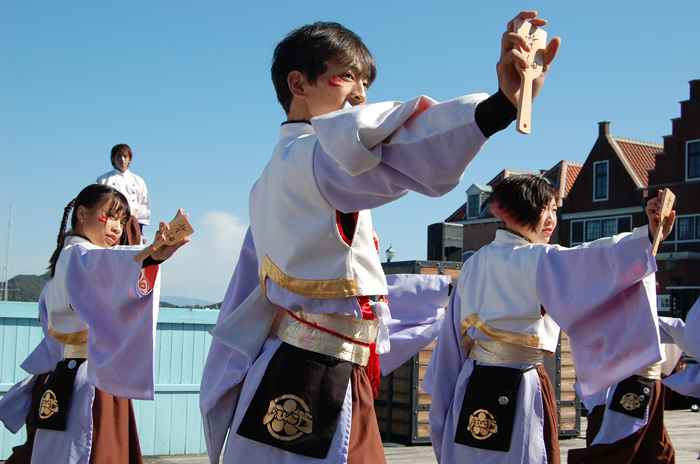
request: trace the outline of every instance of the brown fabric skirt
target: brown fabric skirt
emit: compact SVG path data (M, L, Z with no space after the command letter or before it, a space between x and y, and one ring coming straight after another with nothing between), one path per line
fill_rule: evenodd
M27 439L24 444L13 447L13 453L5 462L5 464L29 464L31 460L32 451L34 439L36 432L36 427L29 427L29 419L31 411L26 420ZM32 397L31 401L32 409L38 402L40 397L43 392L43 386L49 373L39 374L32 390Z
M93 439L90 460L90 464L143 464L140 446L138 438L132 400L116 397L95 388L95 397L92 410L93 418Z
M551 464L560 464L561 462L559 443L559 426L557 410L557 402L555 392L544 366L540 365L537 369L541 387L544 415L544 440L548 463Z
M664 400L660 381L656 380L649 403L649 422L637 432L614 443L590 446L602 426L606 405L598 405L589 413L586 435L587 449L571 449L568 454L568 464L596 463L607 464L675 463L675 452L663 421L664 405Z
M386 463L382 442L375 412L372 386L366 372L366 368L353 363L353 371L350 378L352 393L352 416L348 455L348 464L375 464Z

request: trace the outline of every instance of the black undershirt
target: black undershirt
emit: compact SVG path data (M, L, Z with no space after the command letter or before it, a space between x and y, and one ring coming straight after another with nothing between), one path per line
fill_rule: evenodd
M475 113L475 119L477 124L484 135L488 138L497 132L506 128L517 118L517 109L499 88L498 92L494 94L487 99L478 104Z

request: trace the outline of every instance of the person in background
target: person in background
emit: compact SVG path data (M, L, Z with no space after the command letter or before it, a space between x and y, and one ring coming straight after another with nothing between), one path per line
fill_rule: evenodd
M132 218L125 226L125 232L128 238L128 243L133 245L139 243L143 234L143 227L150 225L150 202L146 184L142 178L128 170L133 157L132 149L126 144L118 144L112 148L110 159L114 169L97 178L96 183L113 187L125 196L128 202Z

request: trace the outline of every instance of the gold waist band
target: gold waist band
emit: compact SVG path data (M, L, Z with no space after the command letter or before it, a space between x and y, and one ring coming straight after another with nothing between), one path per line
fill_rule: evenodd
M482 322L478 313L473 313L465 318L461 323L461 331L465 337L461 345L466 345L471 344L471 338L466 336L466 333L469 328L474 327L483 334L495 340L499 340L511 344L519 345L535 349L538 349L540 344L540 338L532 334L527 334L505 330L490 326Z
M81 343L79 344L69 344L65 345L64 352L64 359L74 358L78 358L87 359L88 355L88 348L87 343Z
M366 320L338 314L316 314L299 311L292 316L288 312L281 323L278 335L284 342L300 348L366 366L370 355L369 345L374 343L378 330L378 319Z
M528 348L497 340L475 340L469 355L469 358L488 364L510 364L533 365L539 365L543 363L545 352L542 350Z
M658 363L638 372L637 371L637 375L644 377L648 379L661 380L661 363Z
M348 277L325 280L309 280L296 278L285 274L274 264L267 254L262 263L259 277L262 288L266 293L266 279L269 278L281 287L294 294L310 298L341 298L357 296L358 292L354 277Z

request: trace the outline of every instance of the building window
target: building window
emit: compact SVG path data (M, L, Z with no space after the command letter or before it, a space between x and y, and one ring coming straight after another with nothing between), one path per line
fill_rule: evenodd
M657 311L660 315L665 314L670 315L671 311L671 302L670 295L657 295Z
M677 240L694 240L696 237L695 216L691 216L689 217L682 217L678 219L678 225Z
M600 236L609 237L615 235L617 228L617 223L616 219L606 219L601 221L602 225L602 235Z
M597 220L593 221L588 221L586 224L586 241L590 241L595 240L601 237L601 221Z
M468 209L467 218L473 218L478 217L480 210L480 195L468 195Z
M604 237L610 237L623 232L630 232L632 229L632 221L631 216L616 217L601 219L591 219L575 221L571 221L571 247L582 243L595 240Z
M594 201L600 201L608 199L608 161L602 161L594 163Z
M674 251L683 251L700 252L700 215L687 215L676 217L674 228L671 233L664 241L664 243L676 245Z
M687 145L687 179L700 179L700 140L695 142L689 142Z
M631 217L627 216L628 217L624 217L618 218L617 223L618 221L617 228L617 233L630 232L632 231L631 221Z
M571 223L571 240L572 244L577 243L575 244L584 243L584 221L576 221Z

